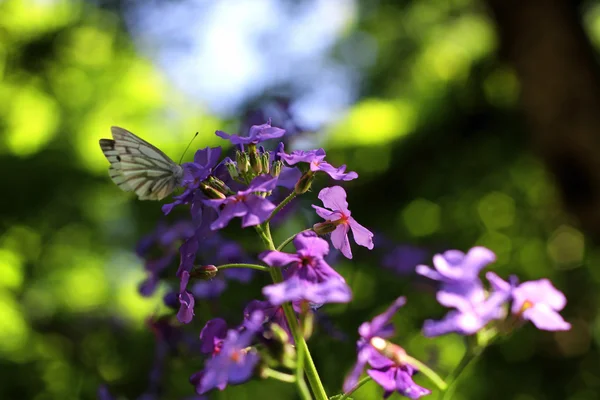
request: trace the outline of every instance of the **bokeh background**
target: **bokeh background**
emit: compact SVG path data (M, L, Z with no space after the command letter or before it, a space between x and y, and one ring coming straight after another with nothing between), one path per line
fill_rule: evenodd
M518 0L251 0L229 1L173 0L130 1L0 0L0 170L3 205L0 209L0 399L92 399L103 384L118 398L137 399L159 387L162 399L195 398L187 377L202 366L201 358L191 350L167 356L159 384L151 373L157 342L146 320L171 313L162 303L163 287L151 298L141 297L137 288L144 278L143 263L134 253L136 242L164 220L158 203L138 201L112 184L97 140L110 135L110 125L123 126L156 145L177 160L196 131L200 132L191 149L222 144L213 131L240 132L254 118L272 117L274 123L295 132L287 148L325 147L332 164L346 164L361 177L345 185L354 217L377 233L375 251L356 249L352 262L339 257L336 266L354 288L353 303L320 309L320 326L309 344L329 394L335 394L355 357L356 328L400 295L408 296L408 305L397 315L398 343L445 375L459 362L466 345L456 334L428 340L419 333L424 318L438 318L446 311L434 301L433 289L411 273L417 263L429 263L433 254L451 248L465 250L478 243L494 250L499 259L491 268L504 278L513 272L523 280L549 277L570 299L563 315L574 325L570 332L546 333L528 326L488 350L479 362L467 370L456 388L454 399L600 399L599 315L600 251L596 245L600 230L600 82L596 60L600 49L600 4L596 1ZM196 338L204 321L218 314L238 323L245 302L260 297L261 277L248 284L232 283L219 299L197 301L195 323L184 330ZM210 395L215 399L296 398L294 386L256 381ZM317 221L310 213L293 213L274 230L278 240ZM380 399L383 391L371 382L355 393L356 400ZM259 252L261 246L243 235L250 252ZM316 198L317 189L299 202L307 206ZM227 236L236 241L240 230L230 229Z

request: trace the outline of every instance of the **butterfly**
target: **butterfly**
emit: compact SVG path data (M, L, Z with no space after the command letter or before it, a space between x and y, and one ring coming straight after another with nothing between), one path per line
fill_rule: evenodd
M140 200L160 200L172 193L175 188L180 185L184 173L183 168L172 160L159 149L130 132L122 128L113 126L111 130L113 139L100 139L99 143L102 151L110 163L109 174L111 178L123 191L134 191Z

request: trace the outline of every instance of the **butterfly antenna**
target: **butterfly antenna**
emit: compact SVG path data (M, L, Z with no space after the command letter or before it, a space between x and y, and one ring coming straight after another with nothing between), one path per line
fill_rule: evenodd
M181 163L185 154L190 147L195 138L198 136L198 132L196 132L194 136L191 140L186 148L183 153L180 159L178 164L182 164Z

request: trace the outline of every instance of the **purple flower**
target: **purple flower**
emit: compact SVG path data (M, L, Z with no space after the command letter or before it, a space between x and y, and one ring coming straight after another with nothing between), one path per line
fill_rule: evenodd
M416 272L426 277L440 282L441 286L437 293L437 300L444 306L458 308L465 300L473 305L485 301L485 291L481 282L478 276L481 269L490 263L494 262L496 258L494 253L489 249L482 247L474 247L466 254L458 250L449 250L441 254L436 254L433 258L435 270L423 265L416 266Z
M423 326L424 335L430 337L437 336L453 332L465 335L470 335L477 332L494 319L502 319L505 315L504 305L510 297L510 287L496 285L492 281L493 291L488 295L478 275L481 269L496 259L494 253L485 247L474 247L466 254L457 250L449 250L442 254L435 255L433 259L435 270L423 265L417 266L417 273L442 283L436 295L439 303L447 307L456 309L447 313L443 319L438 321L426 320Z
M445 284L458 284L469 283L478 279L479 271L489 264L495 261L496 257L492 251L484 247L472 247L467 254L457 250L449 250L441 254L436 254L433 258L435 270L423 265L418 265L416 272L431 279L439 281Z
M271 120L264 124L251 126L247 137L243 137L235 134L231 135L219 130L215 132L216 135L222 138L230 141L233 145L246 144L257 144L266 140L282 137L285 133L285 130L271 126Z
M190 379L191 383L195 385L198 394L203 394L215 388L223 391L228 384L237 384L245 382L252 377L255 367L259 360L259 355L252 349L248 350L247 348L251 343L256 333L261 326L264 316L260 311L256 311L251 317L249 322L245 324L245 329L242 331L234 329L230 329L222 343L220 351L212 358L207 361L203 370L193 375Z
M397 391L400 395L413 399L417 399L431 393L431 391L416 384L412 379L412 375L416 372L415 368L409 365L398 365L391 361L381 357L384 361L382 366L376 369L368 369L367 374L384 389L384 400Z
M332 302L348 302L351 297L351 292L344 279L332 267L328 265L324 258L329 253L329 246L326 241L318 237L312 232L302 232L295 237L294 242L297 252L292 254L275 251L269 251L258 256L268 265L274 267L287 267L284 271L285 282L267 286L262 291L273 304L281 304L287 301L299 301L303 300L313 303L320 304Z
M322 282L311 282L303 280L296 276L293 276L280 284L269 285L263 288L263 293L270 302L275 305L280 305L287 302L307 301L315 305L321 305L327 303L346 303L351 300L352 294L350 289L345 281L332 278Z
M142 296L149 296L153 294L159 282L159 279L162 273L171 263L175 257L177 250L176 244L183 240L193 235L194 231L192 224L187 221L181 221L169 226L163 223L159 224L155 231L141 239L136 248L136 253L141 257L145 259L145 269L148 273L147 279L142 282L139 289ZM150 257L152 248L158 248L162 256L156 257Z
M510 284L504 281L492 272L488 272L486 276L494 286L504 288L504 290L511 290L512 298L511 312L519 317L532 322L538 329L552 331L569 330L572 326L563 319L559 312L566 306L566 298L563 293L556 289L548 279L543 279L525 282L517 286L516 278Z
M177 205L192 203L199 193L204 198L203 193L198 189L201 182L206 180L210 175L214 175L222 180L229 176L225 164L232 161L227 157L219 163L219 159L221 155L221 147L212 148L206 147L205 149L201 149L196 152L194 158L194 162L182 164L184 174L181 185L185 188L183 193L177 196L173 196L174 202L162 205L162 210L165 215L169 214Z
M195 300L192 294L186 291L186 290L190 275L188 271L184 271L181 275L179 298L180 308L177 314L177 318L180 322L185 324L190 323L194 315L194 308Z
M370 343L371 339L377 337L385 339L394 335L394 328L390 321L399 308L403 306L406 301L404 297L398 297L395 301L384 313L375 317L369 322L364 322L359 328L360 339L357 342L357 353L358 351L357 361L352 371L345 380L343 388L345 392L349 391L357 382L364 368L369 361L373 359L375 360L380 359L381 355L377 351Z
M322 148L317 150L304 151L300 150L293 151L291 154L279 153L282 159L290 165L293 165L300 162L309 163L310 171L314 172L321 171L327 173L332 179L347 181L355 179L359 176L357 173L352 171L350 172L345 172L347 166L343 165L338 168L336 168L324 160L326 153Z
M220 229L226 226L233 217L242 217L242 227L258 225L266 220L275 207L269 200L256 194L258 192L268 193L274 189L278 179L263 175L255 178L250 184L246 190L238 191L236 195L230 196L224 199L217 199L205 200L204 203L213 208L219 212L219 216L211 225L212 230Z
M331 239L333 246L341 251L343 255L350 259L352 258L352 254L348 237L348 233L351 228L356 243L369 249L374 248L373 239L373 233L358 223L351 215L346 198L346 192L341 186L334 186L329 188L325 188L320 191L318 197L327 209L314 205L312 206L316 211L319 216L336 225L335 229L331 234Z
M504 306L510 297L510 292L506 291L494 291L489 297L482 301L472 303L466 298L456 298L462 300L454 305L457 309L447 313L445 317L440 321L426 320L423 326L423 332L425 336L430 337L438 336L453 332L465 335L470 335L476 333L492 320L504 318L505 314Z
M205 325L200 334L201 352L208 354L215 355L220 352L227 334L227 323L221 318L216 318L208 321Z

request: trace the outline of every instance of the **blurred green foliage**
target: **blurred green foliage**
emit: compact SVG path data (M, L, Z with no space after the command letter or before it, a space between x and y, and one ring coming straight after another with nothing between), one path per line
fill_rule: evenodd
M127 127L176 158L196 131L201 132L196 147L221 144L212 133L237 121L223 121L173 89L163 74L134 48L117 8L101 7L94 2L68 1L7 0L0 3L0 162L5 203L0 212L0 399L89 399L102 382L128 398L137 398L146 388L155 342L144 322L152 313L164 313L160 293L148 300L138 296L137 286L144 276L141 263L132 252L136 241L163 217L158 203L142 203L119 191L106 176L107 164L98 147L98 138L108 137L111 124ZM600 397L598 290L600 286L600 254L562 211L551 180L530 149L518 110L519 85L511 69L498 60L494 26L479 3L470 0L446 1L361 1L349 31L370 34L377 48L377 60L361 78L361 99L319 136L333 164L345 163L362 177L348 184L350 206L358 221L392 240L427 248L430 254L449 248L467 249L476 244L486 245L499 255L494 270L504 277L516 272L522 280L549 277L570 299L564 314L574 327L567 333L542 333L528 326L503 343L491 348L477 365L466 372L457 389L454 399L595 399ZM398 343L445 375L457 364L464 351L463 339L454 335L429 340L420 335L422 320L444 314L431 292L411 276L385 271L368 251L357 251L357 258L336 265L354 289L354 302L323 308L335 327L349 334L348 341L339 341L322 328L309 343L328 391L334 395L355 356L354 342L358 325L382 310L398 295L408 295L408 305L397 315ZM202 322L219 314L238 321L245 302L260 295L260 278L249 287L233 286L220 302L206 301L197 305L197 324L188 328L197 336ZM197 353L169 362L165 399L194 394L187 377L202 366ZM272 382L254 382L213 395L219 399L294 398L294 387ZM588 7L583 19L593 42L600 47L600 6ZM305 215L296 215L274 233L279 240L308 225ZM355 394L355 400L380 399L382 390L371 382Z

